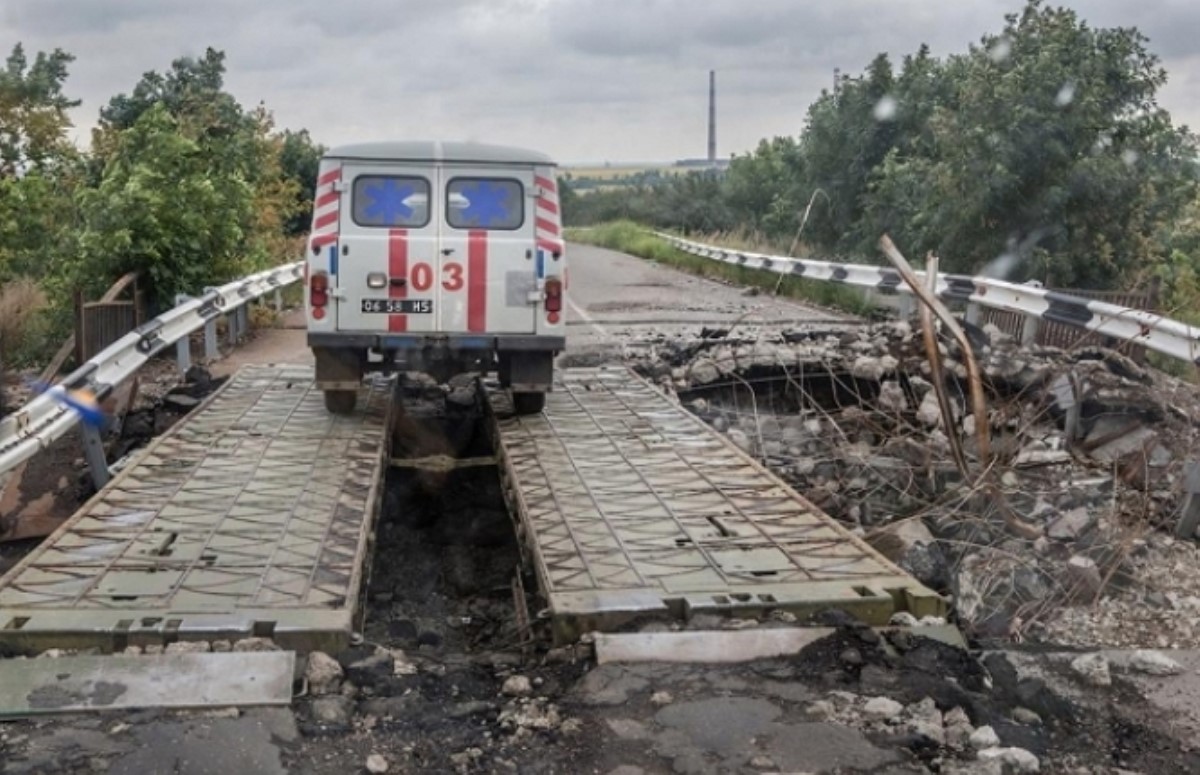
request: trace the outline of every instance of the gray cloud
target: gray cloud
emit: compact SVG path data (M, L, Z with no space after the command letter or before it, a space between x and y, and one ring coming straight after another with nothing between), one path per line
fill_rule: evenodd
M130 90L144 71L165 69L178 56L201 54L207 45L227 51L229 89L247 105L266 102L282 127L306 127L327 145L378 137L471 137L543 148L563 160L669 160L703 153L707 69L719 70L719 140L722 153L747 151L762 137L799 132L808 105L831 80L834 67L856 74L881 50L898 59L927 41L939 56L962 51L986 33L1000 31L1005 13L1020 9L1020 0L963 0L959 2L856 0L818 4L777 0L411 0L8 0L0 11L0 41L22 41L30 52L61 47L77 56L67 90L85 102L76 114L81 139L108 97ZM1144 0L1133 8L1123 0L1073 0L1068 3L1095 26L1138 26L1172 75L1160 101L1182 121L1200 125L1200 5L1182 0Z

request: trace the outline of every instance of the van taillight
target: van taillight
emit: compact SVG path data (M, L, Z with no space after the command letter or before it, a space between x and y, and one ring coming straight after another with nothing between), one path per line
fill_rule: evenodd
M312 274L309 281L309 294L310 304L314 311L314 317L320 318L324 316L324 308L328 303L328 275L322 272Z
M556 313L562 311L562 293L563 289L561 280L557 278L550 278L545 281L544 289L545 295L545 308L547 312Z

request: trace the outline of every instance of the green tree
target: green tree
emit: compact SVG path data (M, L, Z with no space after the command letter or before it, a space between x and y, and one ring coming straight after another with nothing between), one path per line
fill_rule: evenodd
M213 158L196 139L189 138L164 105L156 105L143 112L132 126L116 135L99 187L83 191L78 202L85 223L81 237L82 260L68 281L96 291L112 278L135 270L143 273L159 305L170 306L176 293L194 293L204 286L233 278L241 267L247 227L253 215L254 191L233 160Z
M290 236L299 236L305 234L311 227L312 207L320 159L326 150L324 146L314 143L307 130L294 131L286 130L281 135L281 146L279 150L279 160L281 175L296 185L296 211L287 221L284 232Z
M0 179L42 170L72 155L66 134L71 125L66 111L81 104L65 96L63 89L73 57L57 48L51 53L38 52L31 66L20 43L14 46L0 75Z
M1156 57L1146 49L1146 39L1134 29L1092 29L1071 10L1046 8L1036 0L1006 19L1005 30L946 63L946 79L955 86L952 95L941 95L929 122L929 134L914 154L894 153L874 176L867 222L873 232L887 226L910 253L939 252L947 269L969 272L991 269L1060 285L1110 287L1165 257L1162 229L1195 193L1195 140L1186 129L1174 127L1154 97L1167 78Z

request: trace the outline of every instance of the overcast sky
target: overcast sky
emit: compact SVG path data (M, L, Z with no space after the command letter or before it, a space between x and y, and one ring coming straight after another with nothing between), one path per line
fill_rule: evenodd
M388 138L475 139L539 148L567 163L607 161L667 161L706 154L707 70L718 70L718 154L751 150L762 137L799 132L808 103L831 82L834 67L856 74L881 50L898 59L925 41L939 55L962 51L984 34L1001 30L1004 14L1021 8L1021 0L842 0L824 3L778 0L12 0L0 2L0 45L7 51L19 40L29 53L60 47L76 56L66 90L84 103L74 116L82 139L109 96L130 90L145 70L166 70L174 57L200 55L208 45L227 52L227 86L247 107L264 101L282 127L307 128L324 144ZM1172 77L1159 100L1181 123L1200 128L1200 5L1194 0L1071 0L1058 3L1076 8L1093 26L1138 26L1148 37Z

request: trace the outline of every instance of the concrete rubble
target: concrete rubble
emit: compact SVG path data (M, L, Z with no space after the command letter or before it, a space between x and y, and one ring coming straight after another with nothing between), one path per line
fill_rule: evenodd
M1183 499L1187 464L1200 460L1200 396L1194 387L1109 350L1087 346L1068 352L1047 347L1023 348L993 327L969 330L982 373L992 456L986 469L980 458L964 360L956 344L943 338L940 347L954 427L945 428L920 332L904 321L857 327L742 336L736 328L702 341L664 337L637 365L642 374L679 397L694 413L774 470L823 510L856 530L887 556L927 585L953 596L960 621L977 637L1005 640L1044 640L1082 645L1141 645L1160 648L1200 645L1199 611L1187 615L1187 598L1200 591L1200 555L1193 543L1172 538ZM1141 608L1177 608L1177 620L1159 642L1160 627L1131 633L1102 611L1113 603ZM1167 582L1154 568L1173 564L1183 577ZM964 449L968 471L953 464L952 441ZM1189 591L1171 603L1172 588Z

